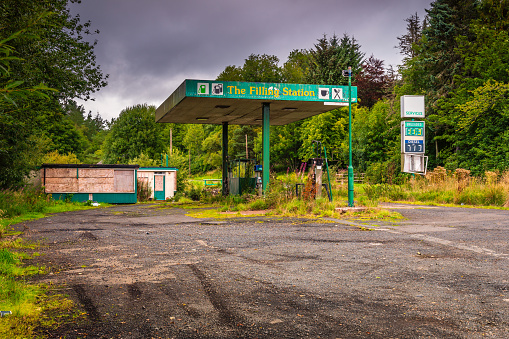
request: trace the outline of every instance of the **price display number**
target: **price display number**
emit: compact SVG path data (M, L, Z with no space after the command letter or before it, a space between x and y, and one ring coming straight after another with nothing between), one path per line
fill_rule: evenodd
M405 140L405 153L424 153L424 145L423 140Z
M406 127L405 130L405 136L422 136L423 134L423 128L421 127Z

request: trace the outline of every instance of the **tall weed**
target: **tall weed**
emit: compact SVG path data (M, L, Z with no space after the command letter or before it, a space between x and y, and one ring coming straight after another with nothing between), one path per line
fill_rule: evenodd
M463 169L457 169L453 172L449 171L442 167L438 167L428 173L425 177L417 177L409 182L410 196L416 200L425 202L448 203L460 204L478 206L488 206L509 207L509 171L502 174L498 180L499 174L495 172L486 172L483 178L470 176L470 171Z
M42 188L37 188L30 186L26 186L19 191L11 190L0 190L0 217L8 218L31 212L43 212L46 207L52 203L50 196L45 194Z

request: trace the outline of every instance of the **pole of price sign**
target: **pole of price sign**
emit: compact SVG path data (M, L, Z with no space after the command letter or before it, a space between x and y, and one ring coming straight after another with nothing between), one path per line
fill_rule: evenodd
M352 161L352 116L351 107L352 103L351 96L351 80L352 72L351 67L348 67L348 77L349 79L348 84L349 116L349 155L348 178L348 207L354 207L354 175Z

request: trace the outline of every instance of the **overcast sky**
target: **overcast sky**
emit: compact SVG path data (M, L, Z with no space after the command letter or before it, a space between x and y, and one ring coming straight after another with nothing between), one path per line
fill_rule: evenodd
M95 51L98 63L105 74L109 74L108 86L95 94L96 101L78 102L84 105L86 112L98 113L107 120L117 117L124 108L145 103L158 106L186 79L215 79L227 65L241 66L250 53L276 55L283 65L292 49L311 49L323 34L341 36L345 33L356 38L366 56L374 55L378 59L384 60L386 66L400 64L401 58L398 49L394 48L398 43L397 37L406 33L406 18L417 12L422 20L432 0L216 0L82 0L81 4L72 5L72 14L80 14L82 21L91 20L93 29L99 29L101 34L94 36L98 41Z

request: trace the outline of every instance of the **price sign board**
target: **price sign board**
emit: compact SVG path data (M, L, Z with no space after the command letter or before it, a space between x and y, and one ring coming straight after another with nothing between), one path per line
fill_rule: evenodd
M425 153L425 121L401 121L401 153L414 153L421 154Z

